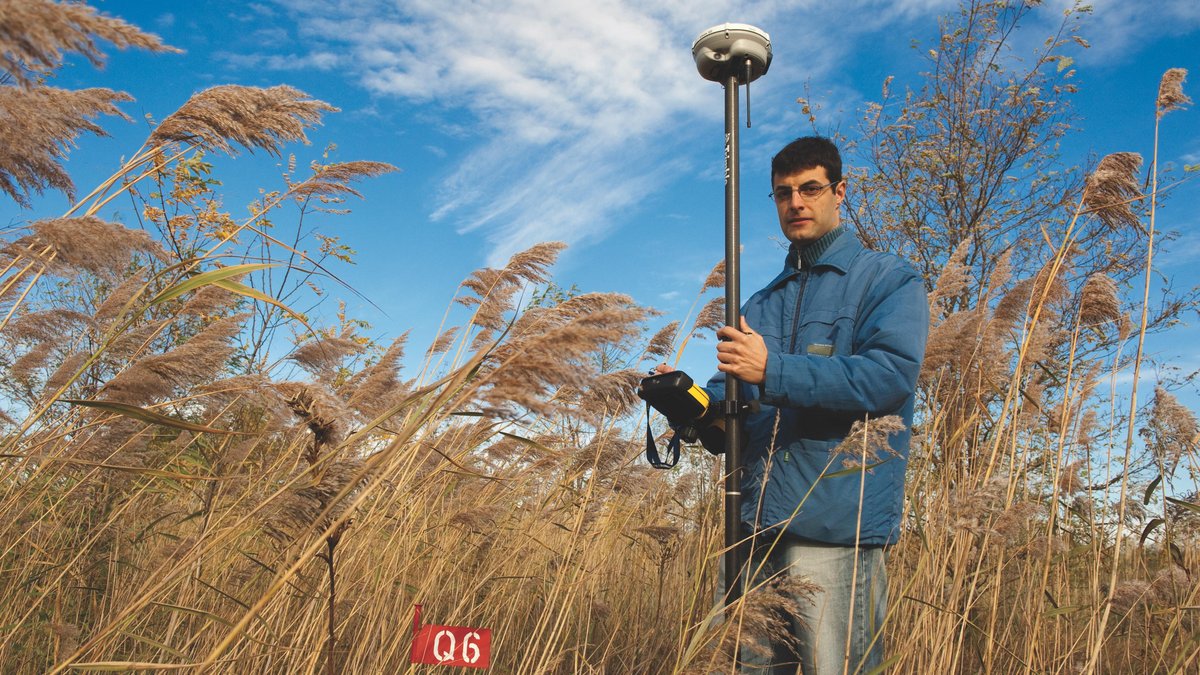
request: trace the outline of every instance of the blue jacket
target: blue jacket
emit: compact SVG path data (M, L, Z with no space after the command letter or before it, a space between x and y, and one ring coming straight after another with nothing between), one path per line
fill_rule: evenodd
M743 400L759 399L760 409L746 417L742 501L742 521L761 531L783 526L792 534L808 540L841 545L855 545L861 486L863 507L859 543L866 546L893 544L898 540L903 502L903 486L914 406L914 394L928 331L928 300L922 280L910 265L894 255L866 250L850 232L843 232L810 267L801 268L795 250L789 252L783 271L741 308L751 328L763 336L769 353L763 385L743 385ZM830 450L843 440L855 420L899 414L906 429L888 439L896 455L871 469L861 484L862 471L847 472L842 460L852 455L830 455ZM706 386L715 401L724 398L724 374L718 373Z

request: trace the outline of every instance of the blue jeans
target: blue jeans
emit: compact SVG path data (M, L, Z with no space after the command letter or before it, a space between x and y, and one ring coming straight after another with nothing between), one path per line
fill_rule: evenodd
M801 608L799 615L788 617L792 635L796 640L796 649L773 643L771 655L744 648L741 654L741 672L759 675L803 674L808 675L865 675L881 665L884 657L883 626L887 603L886 553L883 548L859 548L827 545L804 541L785 535L767 552L775 536L761 535L749 569L760 580L777 573L801 576L819 588L812 596L803 595L794 599Z

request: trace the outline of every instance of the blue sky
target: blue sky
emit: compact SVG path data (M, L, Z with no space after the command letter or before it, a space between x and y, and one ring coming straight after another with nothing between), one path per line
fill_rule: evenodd
M510 254L539 241L562 240L571 245L554 271L557 283L587 291L620 291L679 320L687 313L706 274L723 254L722 90L699 77L691 60L690 43L705 28L728 21L754 24L770 33L775 57L769 73L752 86L753 129L742 129L743 298L775 275L782 261L779 229L767 193L769 157L788 140L811 131L795 99L807 95L822 106L818 129L851 133L862 105L878 96L884 77L895 75L894 87L917 84L925 48L912 49L911 42L934 43L938 17L958 7L952 0L880 0L727 2L508 0L312 0L164 3L129 0L92 0L99 9L157 34L185 54L108 51L111 57L102 72L75 58L59 75L57 86L104 86L128 92L137 100L122 107L137 123L105 120L111 139L82 138L68 166L84 194L145 138L144 113L162 119L195 92L216 84L293 85L342 109L310 134L313 146L293 148L302 166L334 142L340 160L367 159L393 163L403 171L362 185L367 200L350 204L353 213L316 224L341 236L360 253L356 266L336 271L380 308L347 295L350 312L372 322L374 335L385 339L412 328L412 358L417 358L434 335L459 281L481 265L500 265ZM1072 50L1080 92L1073 100L1082 122L1062 149L1070 165L1126 149L1150 157L1154 101L1160 76L1169 67L1186 67L1192 76L1184 91L1200 100L1200 2L1168 0L1152 4L1097 0L1081 31L1092 48ZM1194 183L1181 188L1160 216L1160 227L1183 234L1159 259L1161 273L1183 287L1200 281L1191 262L1200 251L1200 192ZM245 154L219 164L227 205L237 215L261 188L279 185L277 159ZM1162 163L1200 164L1200 112L1188 109L1165 118ZM1034 46L1059 22L1067 2L1050 0L1029 17L1015 43ZM1158 354L1187 370L1200 369L1200 361L1181 339L1157 342ZM0 201L8 223L61 213L62 200L47 195L30 213ZM691 346L683 364L701 378L712 372L711 342ZM119 208L108 217L131 222Z

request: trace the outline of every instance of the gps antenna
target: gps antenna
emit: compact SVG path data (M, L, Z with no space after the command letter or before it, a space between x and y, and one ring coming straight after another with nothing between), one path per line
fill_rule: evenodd
M703 31L693 43L692 51L698 71L703 78L722 84L725 90L725 156L726 166L725 213L726 325L740 329L739 159L738 132L738 85L747 85L747 118L749 122L748 84L767 72L771 61L770 39L766 32L747 24L727 23ZM726 373L725 400L721 408L725 421L725 530L724 535L725 551L723 563L726 605L731 604L742 596L741 582L742 562L746 558L741 530L741 497L743 414L739 379Z

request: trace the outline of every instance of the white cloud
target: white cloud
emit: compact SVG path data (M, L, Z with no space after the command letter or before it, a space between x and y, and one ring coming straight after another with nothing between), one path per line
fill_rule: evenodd
M344 69L358 84L377 95L441 109L450 128L468 114L474 123L470 138L477 143L442 182L431 216L465 233L480 234L490 245L489 264L499 264L513 252L538 241L556 239L575 244L603 237L646 197L677 176L671 172L696 169L680 158L692 152L721 116L721 88L698 77L690 53L691 39L703 30L726 21L782 27L772 41L794 66L754 84L755 101L775 101L781 111L792 105L802 79L828 74L854 45L849 35L878 24L946 10L955 0L857 0L863 12L831 12L826 2L769 0L739 4L716 0L685 4L667 0L598 2L579 0L479 0L467 4L425 0L291 0L277 5L295 18L303 42L312 46L312 53L299 61ZM764 129L782 142L796 136L798 123ZM265 59L267 68L297 61ZM864 14L850 23L836 17Z
M1150 5L1122 0L1091 0L1091 12L1084 17L1081 35L1092 45L1077 60L1100 63L1121 62L1131 58L1137 51L1163 37L1182 35L1200 28L1200 4L1192 0L1160 0ZM1061 19L1062 13L1074 5L1074 0L1048 0L1041 16L1053 23Z
M239 68L281 71L316 70L330 71L340 66L344 61L343 57L331 52L321 51L316 51L305 54L238 54L226 52L218 52L215 56L232 66Z

